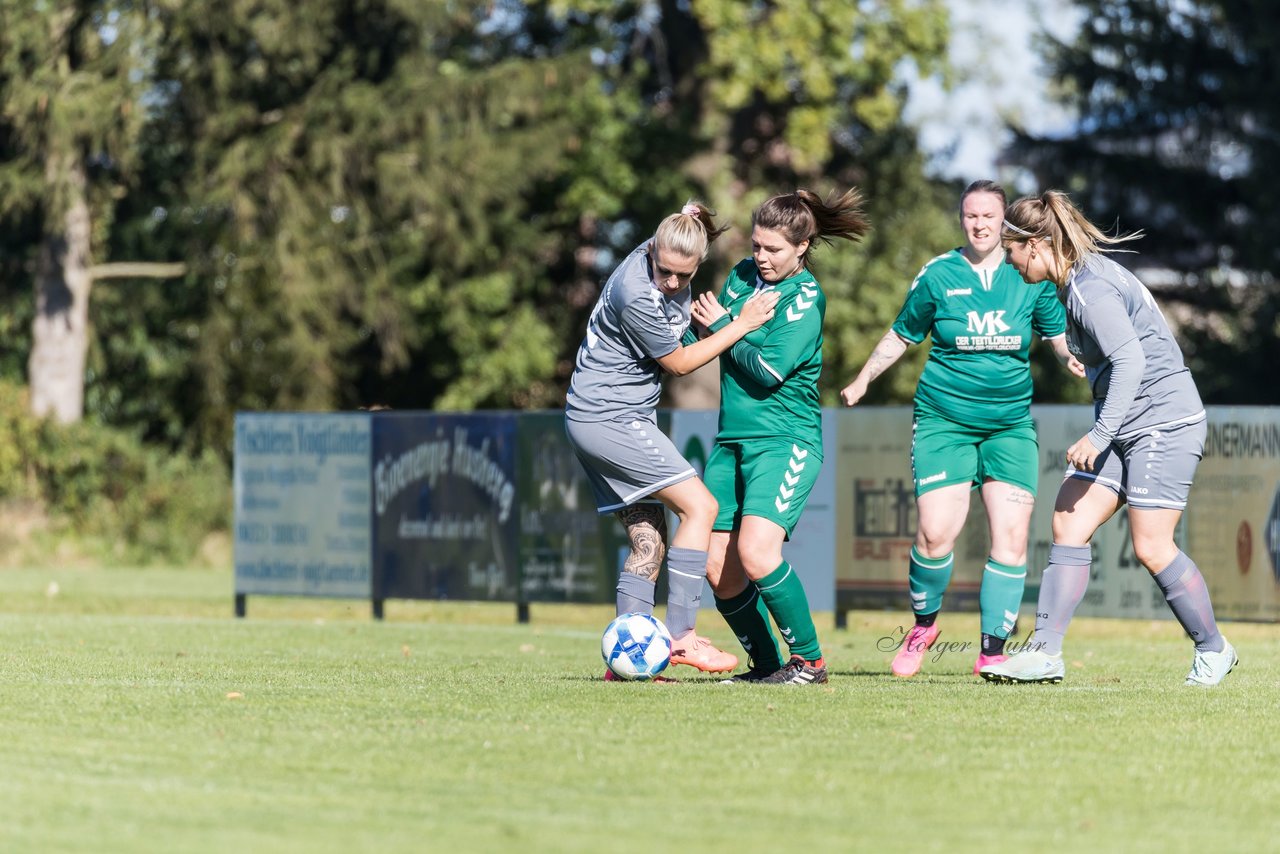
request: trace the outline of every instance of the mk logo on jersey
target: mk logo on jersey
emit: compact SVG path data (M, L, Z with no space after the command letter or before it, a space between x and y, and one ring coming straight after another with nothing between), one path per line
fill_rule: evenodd
M972 288L958 288L956 289L947 289L945 293L946 297L959 296L966 296L972 294Z
M997 335L1008 331L1011 327L1002 321L1006 310L986 311L981 317L975 310L967 313L968 324L967 331L980 335Z

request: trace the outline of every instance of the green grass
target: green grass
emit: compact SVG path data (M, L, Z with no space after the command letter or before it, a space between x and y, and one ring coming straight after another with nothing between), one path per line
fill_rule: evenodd
M858 613L845 633L818 622L834 672L830 686L814 688L727 687L696 676L674 685L603 684L596 642L610 609L534 606L532 625L515 625L513 606L390 602L384 624L370 620L368 602L250 598L248 620L232 619L230 575L212 571L19 571L0 572L0 716L0 851L439 851L601 852L620 851L1088 851L1275 850L1280 749L1274 736L1280 669L1280 628L1227 624L1244 663L1218 691L1183 688L1191 648L1173 623L1077 620L1068 641L1068 679L1062 686L994 686L971 677L973 651L947 650L915 680L894 680L876 643L898 625L901 615ZM963 641L976 631L976 617L943 614L944 639ZM706 613L702 630L727 638L716 614Z

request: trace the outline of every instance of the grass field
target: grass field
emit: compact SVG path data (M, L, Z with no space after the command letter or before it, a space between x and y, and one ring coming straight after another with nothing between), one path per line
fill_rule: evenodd
M515 625L513 606L390 602L385 623L371 621L367 602L253 598L246 621L231 618L231 576L217 571L22 571L0 572L0 662L4 735L0 758L0 851L338 851L527 852L701 851L1276 851L1280 846L1277 714L1280 683L1280 627L1227 624L1243 665L1216 691L1183 688L1191 647L1173 623L1078 620L1067 643L1068 675L1062 686L996 686L972 677L973 652L947 649L910 682L887 676L891 654L876 648L901 622L900 614L859 613L845 632L818 617L834 677L825 688L722 686L696 675L673 685L603 684L596 640L611 609L535 605L532 625ZM976 632L976 616L943 614L943 639L962 643ZM702 629L723 641L728 636L715 613L704 613Z

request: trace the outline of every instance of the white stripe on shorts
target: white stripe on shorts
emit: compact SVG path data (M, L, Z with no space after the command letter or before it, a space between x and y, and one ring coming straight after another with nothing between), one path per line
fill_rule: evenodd
M1172 509L1183 510L1186 506L1186 501L1179 502L1139 499L1135 499L1131 497L1126 497L1130 506L1142 509Z
M607 507L598 508L598 513L612 512L639 502L639 500L675 483L680 482L697 474L696 469L690 468L679 473L644 487L624 497L621 503ZM661 503L657 498L652 502Z
M1095 482L1107 487L1123 496L1125 491L1122 485L1118 482L1109 478L1102 477L1092 473L1073 468L1069 468L1064 475L1064 480L1069 478L1082 479Z

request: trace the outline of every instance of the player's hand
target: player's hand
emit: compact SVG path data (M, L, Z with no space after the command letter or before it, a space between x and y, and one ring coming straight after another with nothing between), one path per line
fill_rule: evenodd
M772 290L752 295L743 305L738 320L746 325L749 331L759 328L774 316L775 310L779 297L776 291Z
M705 292L691 303L691 317L696 321L709 330L712 323L729 313L727 309L718 302L713 294L709 292Z
M1067 450L1066 455L1067 462L1078 470L1089 472L1094 471L1095 462L1101 451L1093 446L1086 435L1080 439Z
M1069 371L1076 376L1082 378L1086 377L1086 370L1084 365L1073 355L1069 355L1066 364Z
M856 405L865 395L868 389L868 383L858 377L840 392L840 397L843 404L850 407Z

